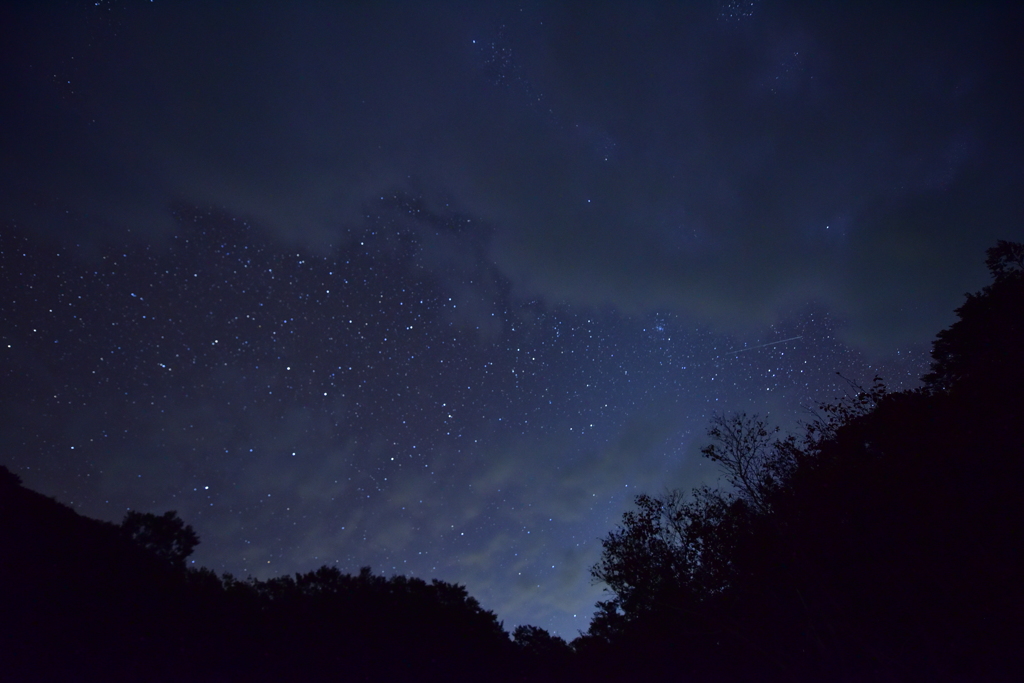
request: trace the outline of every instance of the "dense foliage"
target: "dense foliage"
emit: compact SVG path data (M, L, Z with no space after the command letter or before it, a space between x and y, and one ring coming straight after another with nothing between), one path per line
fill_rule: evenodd
M758 419L744 415L715 418L704 455L721 466L732 488L639 496L619 527L603 540L604 553L592 574L607 585L612 598L602 602L588 634L575 645L593 655L595 678L616 678L628 671L651 679L972 680L1019 680L1024 671L1019 645L1022 636L1024 507L1020 494L1024 473L1024 245L1002 242L988 251L993 283L957 309L958 321L937 336L932 370L921 390L887 395L880 382L820 411L801 438L782 438Z

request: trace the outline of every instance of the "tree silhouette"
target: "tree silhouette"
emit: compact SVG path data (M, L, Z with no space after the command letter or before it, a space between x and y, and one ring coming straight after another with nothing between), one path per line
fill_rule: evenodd
M989 386L983 390L999 390L1020 383L1024 378L1019 357L1024 346L1024 307L1021 303L1024 298L1024 244L1000 240L995 247L988 249L986 263L994 281L977 294L968 294L965 303L955 311L959 319L949 328L940 332L933 346L931 372L923 378L927 387L934 391L949 391L960 385L969 390L972 383L982 380Z
M732 581L732 568L728 550L732 546L739 531L738 521L746 516L746 501L703 486L688 496L676 489L659 496L641 494L635 498L635 509L624 512L622 525L602 540L603 556L590 572L596 580L605 583L614 595L613 599L602 603L595 619L596 629L608 635L628 623L656 611L689 609L695 604L725 590Z
M519 625L512 631L512 640L516 647L518 656L522 661L522 668L526 680L564 680L574 651L565 640L551 634L543 628L529 625Z
M1011 277L1019 275L1024 271L1024 244L999 240L996 245L987 250L986 264L995 281L999 282Z
M199 537L190 525L186 525L177 515L175 511L168 511L159 516L152 513L141 513L137 511L128 511L121 524L121 530L124 536L156 557L179 569L185 569L185 560L199 543Z
M649 679L733 680L779 678L803 680L1018 680L1024 669L1018 644L1024 633L1019 616L1024 607L1019 577L1024 574L1024 503L1019 493L1024 484L1024 352L1024 245L1001 242L987 253L993 282L957 310L959 321L939 334L932 351L935 362L922 390L888 394L879 379L836 404L821 406L801 439L782 437L754 416L714 417L704 455L719 464L732 488L638 496L619 527L602 540L603 554L591 572L613 595L600 603L590 629L578 648L602 664L593 675L604 680L640 670Z
M745 501L757 511L763 513L769 512L769 498L797 464L798 451L793 436L781 441L775 436L781 430L777 427L770 427L755 416L740 413L730 416L717 415L712 418L708 436L715 442L702 448L702 455L712 461L718 463L726 475L728 481Z

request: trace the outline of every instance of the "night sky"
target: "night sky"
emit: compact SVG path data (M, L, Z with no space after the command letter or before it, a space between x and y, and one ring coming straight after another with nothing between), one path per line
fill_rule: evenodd
M327 565L459 582L510 627L529 622L570 638L586 628L601 590L588 576L605 536L637 493L718 482L715 467L698 456L712 414L746 409L792 428L818 403L838 395L880 373L891 389L911 388L927 367L929 344L968 292L985 285L984 250L998 239L1023 240L1021 10L1010 3L683 2L602 4L169 2L36 2L0 9L0 461L32 487L92 517L119 522L126 510L175 511L202 536L194 564L260 579Z

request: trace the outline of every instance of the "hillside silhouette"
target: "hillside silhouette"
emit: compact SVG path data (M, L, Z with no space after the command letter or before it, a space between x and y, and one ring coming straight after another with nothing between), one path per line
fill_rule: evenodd
M185 569L184 560L199 539L172 511L162 515L129 512L121 525L89 519L50 498L23 487L17 476L0 466L0 679L34 681L282 681L490 681L535 679L533 673L570 652L564 641L536 627L518 627L511 637L493 613L484 609L460 585L398 576L375 576L367 567L353 577L328 566L309 573L266 580L240 580L203 569Z
M785 435L753 415L723 415L713 419L704 455L719 466L730 486L642 495L606 538L593 576L609 588L588 631L570 644L536 627L520 626L511 633L459 585L400 576L348 575L330 567L262 581L185 568L199 537L178 515L129 512L120 525L94 520L23 486L15 474L0 466L0 679L43 681L327 681L797 681L1017 681L1024 675L1024 588L1024 261L1024 245L1001 241L987 253L992 282L957 309L957 321L935 339L932 369L918 390L889 394L880 380L816 411L800 435Z

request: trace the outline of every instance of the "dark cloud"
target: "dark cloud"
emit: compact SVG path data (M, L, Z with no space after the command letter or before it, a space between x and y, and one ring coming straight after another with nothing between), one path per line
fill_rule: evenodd
M214 206L260 222L301 244L331 243L342 226L359 222L368 198L398 190L433 198L452 195L470 212L498 227L497 259L522 287L549 298L638 309L668 305L736 323L771 320L782 302L817 292L865 328L863 339L892 344L922 334L921 326L894 335L875 323L882 301L844 273L863 272L864 253L899 242L894 259L916 254L933 270L963 253L951 236L968 232L976 249L1006 231L990 203L968 217L909 214L914 202L930 206L945 193L972 190L972 176L1007 194L1019 175L986 166L1020 109L995 107L1011 64L992 24L935 9L799 11L766 5L739 24L688 8L645 7L633 12L550 9L488 26L440 8L265 9L127 8L114 27L102 33L103 8L77 9L87 20L52 31L29 32L15 79L32 106L14 112L52 122L17 135L9 187L22 220L49 224L62 210L76 224L172 230L167 207L175 201ZM914 293L886 269L881 280L898 298ZM924 220L934 245L928 250L914 238ZM958 273L958 291L969 285L967 273Z

